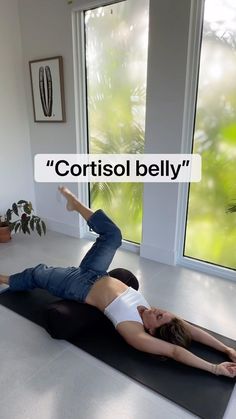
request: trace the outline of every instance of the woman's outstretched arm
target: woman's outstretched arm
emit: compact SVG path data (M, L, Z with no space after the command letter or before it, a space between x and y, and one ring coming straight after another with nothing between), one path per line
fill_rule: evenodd
M157 338L151 336L147 333L142 331L138 332L130 328L130 333L126 333L122 334L128 344L141 351L157 355L165 356L192 367L201 369L207 371L216 375L224 375L230 377L236 377L236 363L230 362L226 362L219 364L213 364L203 359L198 357L187 350L179 346L169 343Z
M198 357L187 350L186 349L179 346L176 346L174 355L173 359L177 361L193 367L202 369L210 372L216 375L222 375L230 377L236 377L236 363L232 362L225 362L218 364L213 364Z
M205 331L204 331L198 327L194 326L187 322L181 319L183 322L185 327L189 332L191 336L192 339L196 341L206 345L224 353L229 356L229 357L232 361L236 362L236 350L227 346L217 339Z

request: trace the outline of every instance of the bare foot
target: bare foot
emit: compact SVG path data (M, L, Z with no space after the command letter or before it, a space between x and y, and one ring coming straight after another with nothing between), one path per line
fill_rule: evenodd
M0 284L7 284L8 285L9 281L8 283L9 279L9 276L4 275L0 275Z
M67 199L67 203L66 207L68 211L72 211L75 210L77 198L72 193L68 188L59 186L61 187L58 187L59 192Z

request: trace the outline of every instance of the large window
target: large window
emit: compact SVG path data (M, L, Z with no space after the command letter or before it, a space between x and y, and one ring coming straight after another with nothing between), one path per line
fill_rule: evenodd
M148 36L148 0L127 0L118 3L93 9L86 11L84 16L85 26L86 60L87 102L88 136L88 152L93 153L144 153L145 121L146 82L147 66ZM142 231L142 192L143 188L141 183L92 183L90 187L90 204L93 209L101 207L115 220L122 230L123 238L140 244Z
M232 269L236 269L236 254L235 250L236 236L236 214L226 211L229 206L236 198L236 0L206 0L205 5L198 91L194 138L194 148L193 152L202 154L202 182L190 185L185 242L184 255L196 259Z

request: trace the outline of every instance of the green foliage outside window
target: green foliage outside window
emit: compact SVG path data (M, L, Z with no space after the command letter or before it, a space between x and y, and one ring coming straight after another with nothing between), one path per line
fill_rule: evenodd
M89 152L94 154L123 153L132 153L136 154L144 152L145 119L146 81L148 41L148 0L129 0L120 3L91 10L85 13L87 87L88 109ZM102 207L120 227L125 239L134 242L140 243L142 231L142 201L143 183L92 183L90 193L92 209Z
M190 192L186 236L185 255L194 258L230 268L236 269L236 254L235 250L236 236L236 216L228 211L229 205L233 208L233 203L236 196L236 53L236 5L234 0L206 0L206 5L201 56L196 118L194 140L194 152L202 155L202 182L191 185Z
M235 178L236 160L236 10L235 0L206 0L201 57L193 151L202 155L202 182L191 184L190 190L184 255L234 269L236 269L236 254L233 247L236 242L236 215L226 211L230 204L233 209L236 202L236 183ZM120 3L91 10L85 13L86 43L86 56L88 111L89 153L144 153L145 121L146 79L148 35L148 0L130 0ZM121 228L125 239L139 243L141 239L142 229L142 184L120 183L93 183L91 187L91 206L94 210L102 206Z

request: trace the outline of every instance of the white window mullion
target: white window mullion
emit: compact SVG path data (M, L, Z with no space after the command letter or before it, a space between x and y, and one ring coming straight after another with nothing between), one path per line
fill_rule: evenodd
M86 77L86 63L84 19L84 10L88 10L91 7L120 2L118 1L96 1L87 3L86 6L75 9L72 13L72 26L73 48L74 83L75 105L75 114L76 136L77 140L76 149L77 153L82 154L88 152L87 144L88 138L87 111L87 100ZM92 232L89 229L86 222L80 217L79 223L80 233L80 237L96 240L96 235ZM78 183L78 195L82 202L89 204L89 193L87 183ZM140 245L123 240L122 248L130 251L134 253L139 253L140 249Z
M200 58L201 38L204 7L204 0L192 0L191 3L190 20L188 45L187 64L185 90L185 94L183 118L183 123L182 140L181 153L191 153L192 151L194 125L198 78L198 71ZM189 185L186 183L179 183L177 217L175 241L175 245L177 257L176 262L178 264L183 264L185 259L183 256L183 252L185 236L185 229L188 197Z
M85 62L85 52L84 29L84 15L83 11L72 12L72 23L73 45L74 82L75 106L75 114L76 136L77 140L76 145L77 150L75 151L79 154L87 153L87 117L86 112L87 106L86 95ZM86 183L78 183L78 196L80 197L81 201L88 205L88 189ZM80 217L79 225L80 229L80 236L84 237L87 231L87 223Z

